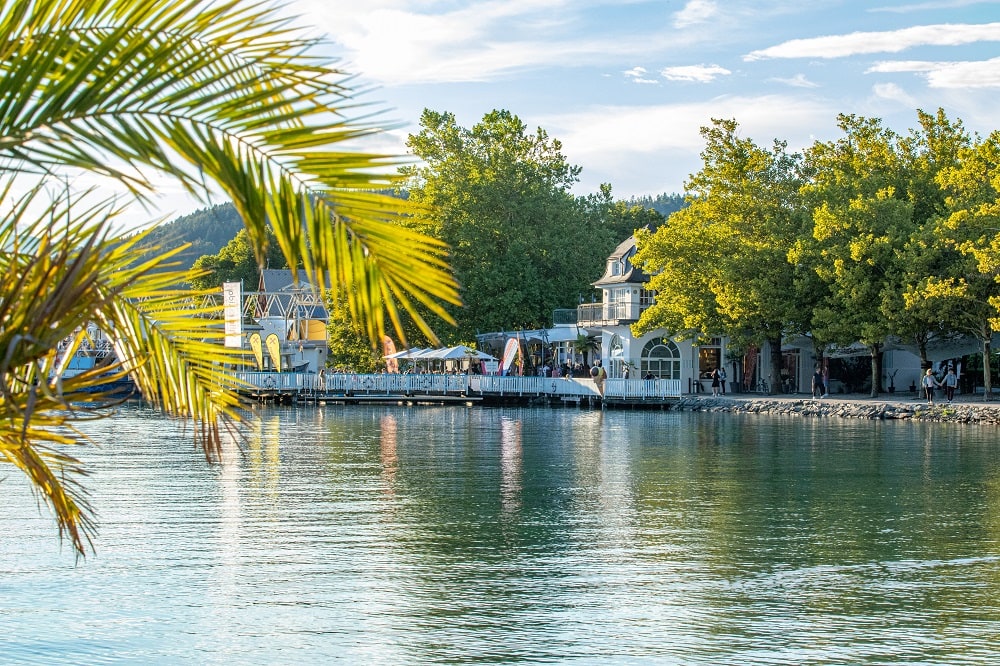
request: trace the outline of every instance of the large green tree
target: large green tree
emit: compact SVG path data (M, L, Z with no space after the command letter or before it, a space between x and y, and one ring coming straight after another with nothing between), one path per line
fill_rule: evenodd
M954 336L957 332L951 322L965 314L965 304L960 300L929 297L928 287L934 281L960 276L966 263L953 243L943 242L938 232L940 218L946 214L946 192L940 185L940 174L959 166L961 154L971 146L971 139L960 121L951 121L941 109L934 115L918 111L919 128L901 138L899 145L903 166L907 173L906 196L912 207L912 232L899 253L899 261L893 262L891 280L895 287L888 291L881 308L890 325L893 334L916 347L924 367L929 366L928 345L935 340Z
M894 328L884 309L894 305L900 290L902 251L915 231L913 216L914 203L909 200L907 186L909 174L906 162L901 153L899 136L883 126L878 119L841 115L838 123L845 136L833 141L816 143L806 152L806 166L812 178L802 190L805 205L811 214L812 234L803 237L803 244L810 248L801 255L811 257L815 271L827 288L823 301L814 307L810 329L821 339L844 345L859 341L868 347L871 359L871 391L874 396L880 391L882 351Z
M986 138L963 150L957 165L942 170L937 179L947 194L945 213L937 229L940 240L961 252L965 260L950 274L930 282L926 291L927 297L954 312L949 323L963 332L975 335L982 343L985 397L990 400L992 389L990 366L992 337L995 331L1000 330L1000 132L995 131Z
M655 304L646 310L632 329L638 335L660 327L682 336L728 335L738 345L768 342L771 350L771 386L780 386L782 337L800 317L793 299L795 272L787 257L800 229L796 198L800 182L797 155L787 153L785 144L777 141L768 150L740 135L737 121L716 119L701 131L706 143L701 155L703 166L686 184L688 206L672 214L654 234L644 230L637 232L638 251L634 261L653 276L649 286L657 292Z
M218 328L209 311L191 310L190 294L178 287L188 276L176 271L155 272L171 262L170 254L146 259L137 238L118 243L112 232L123 214L117 203L100 203L62 184L80 171L115 181L141 200L165 177L204 198L209 185L235 203L260 263L268 255L270 227L288 264L302 266L318 285L326 274L345 291L347 311L368 337L378 339L386 323L399 321L401 311L420 324L422 311L448 317L440 302L457 303L457 288L447 268L443 243L395 223L407 208L401 200L375 193L393 185L398 160L351 150L343 143L378 129L351 116L356 103L346 76L312 55L315 41L302 38L271 10L256 3L186 0L13 0L0 6L0 240L0 458L23 472L55 514L60 532L84 553L93 528L81 482L84 469L67 447L85 442L72 425L95 412L79 406L73 398L103 380L92 373L71 377L63 375L59 347L68 342L68 353L83 341L88 324L96 324L113 340L123 371L135 377L145 399L168 413L193 420L193 431L210 456L219 450L223 422L240 419L228 371Z
M558 140L552 139L540 128L530 133L522 121L506 110L493 110L470 129L459 126L453 114L425 110L420 119L421 131L408 139L408 145L421 164L404 169L411 201L424 207L427 213L418 220L452 248L451 260L465 305L449 309L458 324L455 339L472 339L476 333L521 327L530 328L549 326L555 308L575 307L581 295L591 292L591 284L618 239L569 192L581 170L567 162Z

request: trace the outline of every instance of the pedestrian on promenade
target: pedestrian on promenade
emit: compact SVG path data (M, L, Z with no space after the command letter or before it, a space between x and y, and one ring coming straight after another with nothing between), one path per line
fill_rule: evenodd
M719 366L718 370L719 382L720 391L722 395L726 395L726 384L727 376L726 371L724 366Z
M826 391L824 377L822 370L818 365L812 377L812 398L822 398L826 395Z
M945 388L946 398L949 403L953 400L956 389L958 385L958 377L953 367L950 367L943 381L943 384Z
M941 385L934 376L931 368L928 368L921 380L922 385L924 388L926 397L929 405L933 405L934 389Z
M713 397L718 397L719 393L720 382L719 367L712 370L710 375L712 382Z

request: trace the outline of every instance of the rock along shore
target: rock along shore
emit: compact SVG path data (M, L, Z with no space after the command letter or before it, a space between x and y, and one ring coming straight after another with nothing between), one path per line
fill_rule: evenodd
M867 397L813 399L802 396L772 396L766 397L735 395L731 396L683 396L672 408L677 410L686 411L745 413L810 417L834 417L858 419L903 420L984 424L1000 424L1000 402L994 403L957 401L952 403L936 402L931 406L920 400L885 400Z

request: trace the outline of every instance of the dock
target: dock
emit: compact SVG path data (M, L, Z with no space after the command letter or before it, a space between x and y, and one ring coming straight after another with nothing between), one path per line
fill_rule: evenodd
M618 378L604 380L603 393L593 379L462 374L356 374L336 373L323 376L313 373L254 372L237 372L240 385L236 388L242 395L257 402L308 405L331 404L463 404L471 405L526 404L602 408L662 408L681 398L681 380L657 379L647 380Z

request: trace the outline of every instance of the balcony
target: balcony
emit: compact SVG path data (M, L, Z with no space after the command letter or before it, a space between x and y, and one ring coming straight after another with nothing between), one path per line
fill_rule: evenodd
M636 322L645 308L636 303L626 302L622 303L597 303L580 305L577 309L577 324L582 327L595 327L606 326L629 325Z

